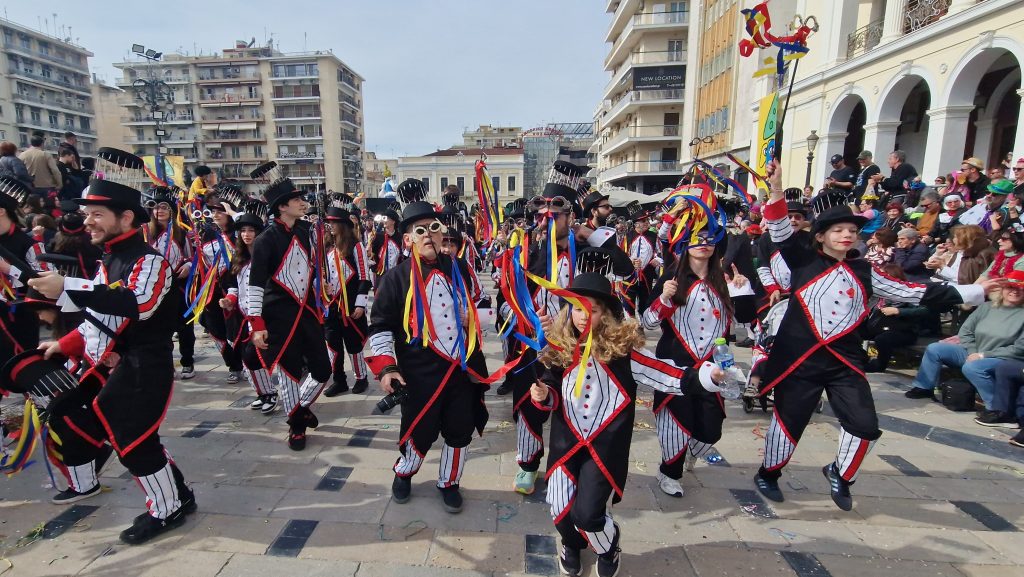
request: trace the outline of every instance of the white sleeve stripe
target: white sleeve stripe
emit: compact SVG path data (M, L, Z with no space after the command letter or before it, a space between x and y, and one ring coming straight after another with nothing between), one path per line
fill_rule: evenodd
M394 338L392 331L384 331L370 336L370 346L373 356L386 356L395 357Z
M249 312L249 316L258 317L262 315L262 311L264 295L264 287L251 285L248 287L247 304L246 308Z
M788 218L776 220L765 220L771 239L774 243L779 243L783 242L792 236L793 230Z

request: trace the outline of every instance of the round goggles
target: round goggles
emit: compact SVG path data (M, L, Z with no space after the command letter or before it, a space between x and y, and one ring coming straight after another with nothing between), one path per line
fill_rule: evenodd
M547 211L565 213L571 212L572 208L571 202L562 196L557 196L550 198L546 198L542 196L538 196L531 199L530 203L533 210L537 212L543 211Z
M414 226L412 230L412 234L417 237L422 237L429 234L440 233L448 233L448 227L438 220L436 220L425 226L421 225Z

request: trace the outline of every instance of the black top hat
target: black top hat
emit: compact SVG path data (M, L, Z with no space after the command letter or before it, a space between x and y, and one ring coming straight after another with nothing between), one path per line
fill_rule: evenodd
M214 191L215 195L222 201L230 203L236 209L242 208L247 198L247 196L241 188L236 183L225 182L217 185Z
M508 218L524 218L526 209L526 200L522 198L517 198L505 206L505 216Z
M445 192L442 196L442 204L446 206L457 206L460 200L461 194L457 190L452 192Z
M423 201L427 195L427 189L423 182L417 179L409 178L404 181L397 187L396 192L398 199L407 204L419 201Z
M20 181L10 176L0 176L0 206L12 213L16 211L18 207L26 201L29 194L33 192L29 187ZM13 219L14 215L9 215Z
M41 262L52 264L62 276L69 277L80 278L82 274L82 264L77 256L56 253L42 253L36 258Z
M270 210L274 213L280 205L288 203L292 199L303 196L305 193L297 188L291 180L287 178L283 178L269 186L263 193L264 198Z
M240 215L235 221L235 228L240 231L243 226L251 226L258 232L262 230L265 226L265 221L260 215L247 212Z
M448 227L451 234L447 236L461 237L461 232L464 228L463 223L463 217L461 212L456 208L452 206L445 206L439 214L438 217L440 221Z
M786 201L787 213L798 213L806 217L807 215L807 206L799 201Z
M74 199L75 203L81 206L97 205L119 210L131 210L135 218L135 225L139 226L147 217L147 211L141 206L141 193L132 187L109 180L93 180L85 190L82 198Z
M868 218L855 214L850 206L843 204L844 205L834 206L826 209L816 216L812 225L812 233L819 233L828 230L832 225L842 223L854 223L859 230L868 222Z
M605 201L609 199L609 195L604 195L597 191L591 191L584 199L582 204L584 212L589 215L590 210L598 205L601 201Z
M845 193L841 191L833 189L826 189L814 197L811 201L811 212L816 216L822 213L829 208L848 205L848 199Z
M29 349L9 359L0 370L0 389L19 394L31 393L38 396L53 397L76 388L80 383L67 371L64 365L66 359L59 355L55 355L48 359L43 358L44 351L39 349Z
M432 204L424 201L415 201L408 204L402 212L400 224L398 230L404 233L414 222L429 218L437 218L439 215Z
M325 220L328 222L337 222L342 224L346 224L351 227L355 227L351 219L351 213L347 210L337 207L329 207L326 212Z
M803 195L803 190L799 188L795 187L789 187L791 188L786 188L783 192L785 200L788 201L802 201Z
M622 320L624 315L622 305L618 298L613 294L611 284L605 275L595 272L590 272L576 275L570 285L570 291L580 296L593 298L598 300L604 304L617 320Z
M646 219L649 217L649 211L643 208L643 207L639 201L631 201L626 207L629 220L636 221Z
M32 310L47 308L59 309L55 299L50 299L41 294L36 289L29 287L26 292L25 296L20 299L11 302L9 306L25 306Z

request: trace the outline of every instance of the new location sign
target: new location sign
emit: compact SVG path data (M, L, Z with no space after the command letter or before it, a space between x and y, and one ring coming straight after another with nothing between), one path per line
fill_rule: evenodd
M683 89L684 85L686 69L686 65L673 65L669 66L638 67L633 70L633 90L652 90Z

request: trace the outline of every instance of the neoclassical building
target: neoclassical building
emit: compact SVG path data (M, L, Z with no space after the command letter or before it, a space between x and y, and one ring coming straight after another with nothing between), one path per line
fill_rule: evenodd
M820 184L832 169L827 159L838 152L854 167L858 151L868 148L886 174L886 154L896 149L904 150L925 181L958 168L965 157L979 157L990 168L1010 153L1024 157L1024 128L1021 119L1021 60L1024 56L1024 1L1011 0L808 0L787 4L773 4L773 20L784 22L795 13L816 15L822 27L810 40L811 51L800 63L784 127L783 162L788 184L796 184L797 174L802 182L807 166L807 138L814 129L819 137L812 165L812 183ZM767 82L762 81L757 97L768 92Z

